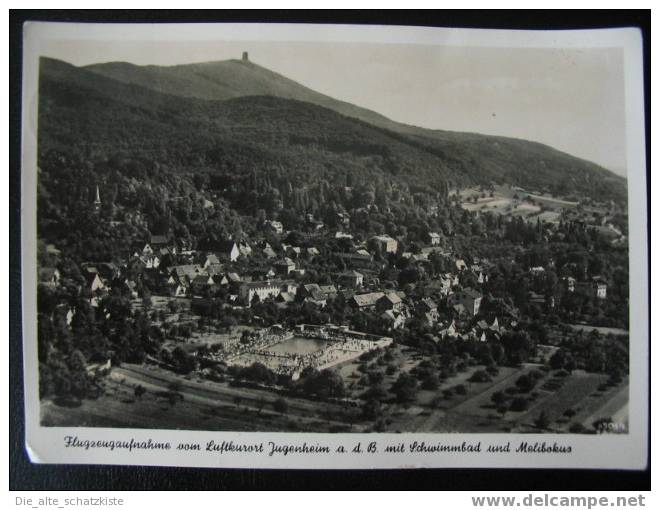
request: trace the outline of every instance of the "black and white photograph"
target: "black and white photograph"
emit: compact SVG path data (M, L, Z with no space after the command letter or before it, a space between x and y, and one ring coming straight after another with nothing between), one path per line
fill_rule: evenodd
M54 430L65 451L89 452L83 433L130 430L163 432L232 432L236 449L245 433L287 433L313 450L323 443L318 437L351 437L365 446L382 435L400 434L409 453L484 452L483 433L494 439L502 452L571 454L567 441L590 441L591 448L646 433L631 421L644 416L646 388L632 381L636 373L644 383L647 351L645 238L638 229L646 214L644 141L633 138L641 119L631 121L631 91L630 31L610 31L604 39L567 37L564 44L529 44L493 36L493 45L457 29L436 39L424 29L414 41L375 29L343 28L328 38L305 28L274 31L212 26L201 36L189 27L170 39L134 26L123 31L107 25L97 38L80 24L82 35L68 38L63 28L33 47L34 95L25 97L29 148L24 144L24 193L33 198L32 230L22 232L32 245L34 313L25 315L26 369L33 369L32 426L46 434ZM282 454L265 440L265 457ZM216 439L217 449L234 448ZM632 408L633 393L643 398Z

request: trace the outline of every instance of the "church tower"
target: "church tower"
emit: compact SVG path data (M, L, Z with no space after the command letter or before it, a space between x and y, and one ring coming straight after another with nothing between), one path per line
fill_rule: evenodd
M101 202L99 188L97 184L96 189L96 191L94 205L95 210L99 210L101 206Z

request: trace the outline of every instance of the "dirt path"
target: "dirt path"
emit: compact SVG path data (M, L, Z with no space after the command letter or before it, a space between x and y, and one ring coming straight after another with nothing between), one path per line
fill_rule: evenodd
M492 385L488 385L484 388L456 405L447 409L434 410L426 419L416 425L414 429L417 432L435 431L444 430L446 426L445 422L448 416L466 418L475 422L478 420L482 421L486 417L475 415L469 412L484 395L490 393L506 388L510 383L532 366L526 366L514 372Z

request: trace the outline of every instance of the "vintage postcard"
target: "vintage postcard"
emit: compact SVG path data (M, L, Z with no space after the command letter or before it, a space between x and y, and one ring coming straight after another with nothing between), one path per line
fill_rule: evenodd
M236 24L154 25L30 23L25 26L23 93L22 231L26 446L33 462L271 468L493 467L642 469L647 465L649 355L646 175L641 35L634 29L545 32L365 26Z

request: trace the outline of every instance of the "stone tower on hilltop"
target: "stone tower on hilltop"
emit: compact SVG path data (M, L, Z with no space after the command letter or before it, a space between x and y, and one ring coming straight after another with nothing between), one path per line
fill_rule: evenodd
M95 210L99 210L101 206L101 202L99 188L97 184L96 189L94 205Z
M242 53L242 61L245 62L249 61L248 54L247 50Z

